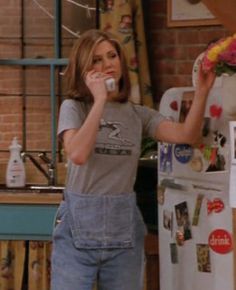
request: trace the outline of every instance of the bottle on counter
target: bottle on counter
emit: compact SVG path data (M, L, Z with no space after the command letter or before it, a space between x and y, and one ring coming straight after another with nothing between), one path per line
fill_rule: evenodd
M6 186L9 187L24 187L25 185L26 174L25 173L25 168L24 163L21 157L21 146L18 142L17 137L14 137L10 146L9 147L10 152L10 156L7 167L6 176Z

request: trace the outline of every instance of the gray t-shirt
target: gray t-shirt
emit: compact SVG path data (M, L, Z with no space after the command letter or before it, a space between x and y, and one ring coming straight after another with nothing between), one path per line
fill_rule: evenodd
M77 165L68 160L68 166L66 188L68 192L84 194L117 194L129 192L133 192L133 187L135 182L138 163L140 153L142 136L146 136L155 137L155 129L164 118L158 111L139 105L135 105L129 102L125 103L111 102L107 102L102 116L95 146L87 162L83 165ZM79 129L86 117L83 105L79 101L68 99L63 102L60 109L58 129L58 134L61 138L64 131L70 129Z

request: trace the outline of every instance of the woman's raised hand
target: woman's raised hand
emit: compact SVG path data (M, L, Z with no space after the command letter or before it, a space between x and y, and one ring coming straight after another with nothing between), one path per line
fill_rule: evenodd
M202 64L199 65L198 77L196 85L197 85L197 90L206 92L208 95L208 93L212 87L214 83L216 76L214 71L205 72L202 67Z

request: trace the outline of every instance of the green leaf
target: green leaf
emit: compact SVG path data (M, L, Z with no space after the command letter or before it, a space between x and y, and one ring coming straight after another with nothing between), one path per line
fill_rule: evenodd
M232 66L227 64L223 62L219 62L219 64L218 62L215 68L215 71L217 76L220 76L225 73L225 74L232 75L236 73L236 66Z

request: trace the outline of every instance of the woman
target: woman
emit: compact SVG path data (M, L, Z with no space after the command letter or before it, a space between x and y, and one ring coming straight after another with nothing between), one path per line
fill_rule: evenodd
M127 65L121 46L114 36L98 30L89 30L78 39L73 48L65 75L68 81L68 92L69 98L63 102L60 111L58 134L63 141L69 164L65 193L65 199L60 206L57 217L61 221L55 227L53 236L52 271L51 290L91 290L96 280L99 290L141 290L143 286L144 254L144 238L146 230L135 200L134 186L142 136L150 136L158 140L173 143L194 143L199 136L208 93L215 79L213 72L206 75L200 70L197 88L191 109L184 123L176 123L166 119L156 111L142 106L132 104L129 100L130 94L130 84ZM115 91L108 92L106 86L107 79L115 79Z

